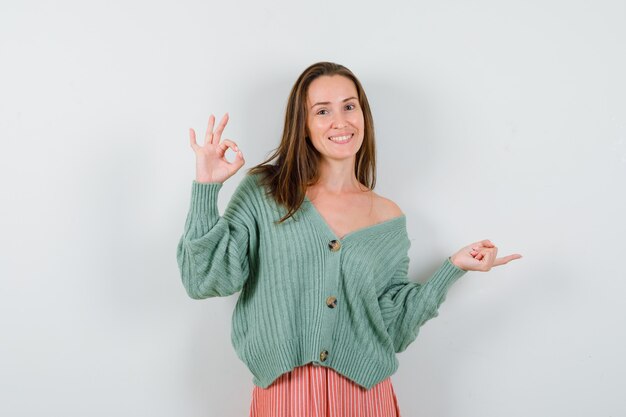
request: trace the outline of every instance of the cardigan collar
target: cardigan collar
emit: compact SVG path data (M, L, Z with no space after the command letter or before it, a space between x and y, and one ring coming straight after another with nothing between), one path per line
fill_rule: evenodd
M305 216L315 227L318 232L327 238L333 240L345 241L370 237L387 231L406 228L406 215L404 214L388 219L384 221L360 228L352 231L346 234L342 237L338 237L333 231L308 197L305 195L304 201L301 208L304 212Z

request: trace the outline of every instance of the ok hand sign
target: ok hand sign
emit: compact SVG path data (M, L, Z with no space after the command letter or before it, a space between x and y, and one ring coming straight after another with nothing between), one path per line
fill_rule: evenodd
M236 143L226 138L220 143L222 133L228 121L229 116L227 112L223 117L214 133L213 130L215 119L214 115L210 115L207 131L205 135L203 147L197 144L195 132L191 127L189 131L190 137L190 144L196 155L196 181L203 183L222 183L236 173L245 163L243 156ZM235 160L231 163L224 158L227 148L231 148L236 154Z

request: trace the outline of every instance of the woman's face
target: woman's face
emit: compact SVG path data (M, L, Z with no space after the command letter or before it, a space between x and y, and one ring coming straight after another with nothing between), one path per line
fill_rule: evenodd
M364 116L358 100L357 90L351 79L339 75L321 76L312 81L309 87L307 97L307 130L312 144L323 157L338 160L353 159L362 144L364 136Z

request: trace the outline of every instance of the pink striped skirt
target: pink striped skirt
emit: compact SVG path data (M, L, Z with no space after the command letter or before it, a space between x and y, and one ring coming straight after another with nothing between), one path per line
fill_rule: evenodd
M318 366L308 363L282 375L267 388L262 388L255 385L253 390L250 417L400 417L400 412L394 389L390 377L367 390L330 368L322 366Z

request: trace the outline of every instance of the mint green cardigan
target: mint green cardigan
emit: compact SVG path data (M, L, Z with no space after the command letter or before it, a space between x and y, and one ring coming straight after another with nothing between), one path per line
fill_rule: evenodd
M182 236L177 247L177 259L184 287L191 298L198 299L229 295L241 291L232 316L231 341L238 356L252 372L254 385L266 388L283 373L310 362L331 368L368 390L396 372L398 365L397 355L416 339L419 327L436 315L449 287L467 271L456 267L448 257L424 285L408 280L409 248L405 214L355 231L341 238L337 237L307 197L295 215L281 224L274 224L287 210L275 202L258 183L258 175L246 174L237 187L221 218L216 204L222 183L199 183L193 180L190 207Z

